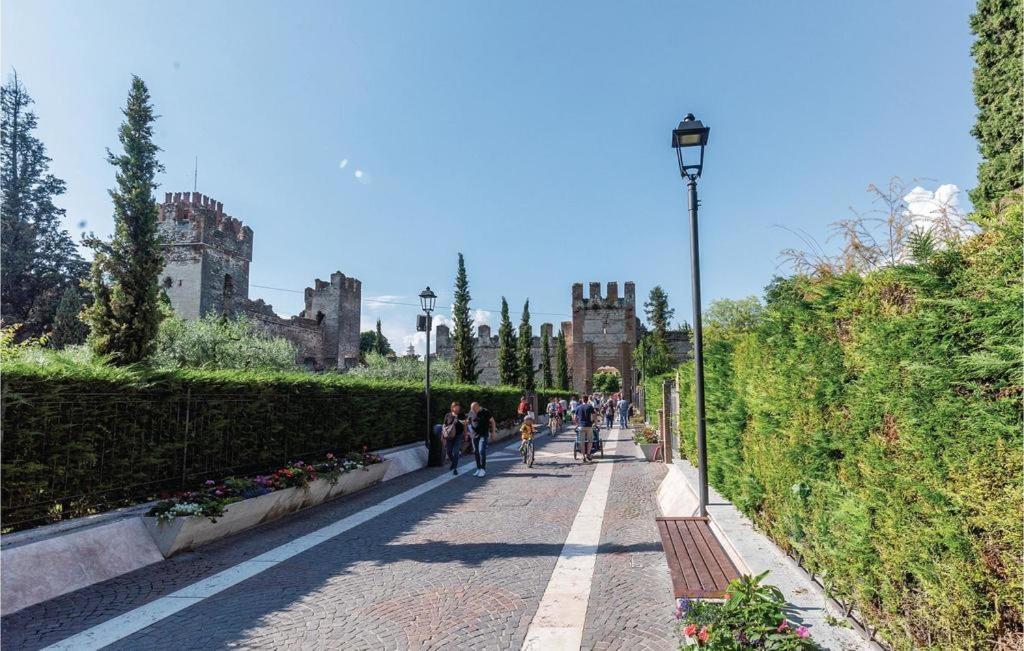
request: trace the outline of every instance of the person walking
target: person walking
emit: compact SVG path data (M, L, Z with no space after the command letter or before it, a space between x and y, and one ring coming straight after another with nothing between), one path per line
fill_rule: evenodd
M473 446L477 469L474 475L478 477L486 476L486 458L489 436L496 434L496 423L491 412L476 402L472 402L470 409L469 423L473 434Z
M625 430L628 426L628 420L630 404L622 395L618 401L617 405L619 416L619 427Z
M605 427L610 430L613 426L615 411L615 404L611 398L608 398L603 405L603 411L605 419Z
M517 409L517 413L519 421L522 422L529 414L529 404L525 395L521 397L521 399Z
M465 418L461 413L461 406L459 402L451 402L450 411L445 416L442 428L442 433L446 454L450 462L450 468L453 475L459 474L457 469L465 432Z
M574 417L580 430L580 436L582 445L583 459L585 464L591 460L591 442L593 434L593 425L594 407L588 400L588 396L584 395L581 402L576 408Z

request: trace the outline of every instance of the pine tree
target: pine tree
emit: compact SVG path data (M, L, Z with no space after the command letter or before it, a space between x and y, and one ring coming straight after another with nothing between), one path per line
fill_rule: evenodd
M88 266L81 258L73 241L61 224L65 210L54 206L54 199L65 192L65 183L48 172L51 159L47 156L45 145L32 134L37 126L37 116L29 108L33 102L15 73L0 91L0 191L0 259L0 314L6 324L23 324L18 333L20 337L37 337L52 326L58 305L67 287L77 287L87 274Z
M670 308L668 302L668 294L659 286L655 286L650 292L648 301L644 303L645 314L654 332L656 333L664 340L670 322L674 316L674 309Z
M499 331L498 369L500 385L518 386L517 340L514 328L510 320L508 304L506 299L502 296L501 303L501 317Z
M545 329L542 335L542 385L546 390L554 387L552 367L552 358L550 348L550 337Z
M535 389L535 379L531 347L532 343L532 328L530 324L529 300L525 300L518 335L518 352L517 356L518 366L518 377L521 386L524 390L531 391Z
M382 332L382 326L381 321L379 318L376 322L376 327L373 346L373 350L381 355L393 354L394 352L389 342Z
M477 381L476 354L472 333L472 322L469 305L471 298L463 254L459 252L453 309L453 322L454 365L457 381L464 383L473 383Z
M155 116L147 87L139 77L134 75L118 136L125 153L117 155L108 151L108 162L116 168L117 189L109 191L114 205L115 230L111 242L90 241L96 252L92 277L94 303L85 313L91 326L90 343L97 354L108 355L113 363L123 365L143 362L153 350L158 327L163 314L159 306L158 276L164 263L157 226L157 208L153 195L156 173L163 170L157 158L158 148L152 139Z
M564 332L560 331L557 337L556 355L558 366L558 389L565 391L570 390L570 379L568 365L568 357L567 346Z
M48 343L54 348L62 349L68 346L84 343L88 334L88 327L81 319L81 314L83 307L83 301L80 290L70 285L63 293L55 315L53 331Z

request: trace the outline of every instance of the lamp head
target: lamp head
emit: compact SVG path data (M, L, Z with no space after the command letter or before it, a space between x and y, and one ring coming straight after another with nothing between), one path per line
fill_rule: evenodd
M427 286L419 295L421 302L421 306L424 311L428 313L434 310L436 299L436 294Z

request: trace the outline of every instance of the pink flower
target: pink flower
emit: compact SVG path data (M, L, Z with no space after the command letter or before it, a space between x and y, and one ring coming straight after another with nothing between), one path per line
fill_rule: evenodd
M777 628L778 633L779 632L783 632L789 629L789 625L788 621L784 619L780 623Z
M689 637L694 636L697 631L697 628L695 624L688 624L684 629L684 634Z
M697 639L702 643L706 643L708 639L709 635L707 627L702 627L700 631L697 636Z
M206 486L212 486L216 483L212 480L206 480L205 483Z
M799 626L796 630L797 636L801 638L809 638L809 630L804 626Z

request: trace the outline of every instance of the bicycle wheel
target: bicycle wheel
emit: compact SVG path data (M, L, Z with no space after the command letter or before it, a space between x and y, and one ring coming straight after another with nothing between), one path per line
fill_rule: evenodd
M578 457L580 450L580 446L578 438L577 440L574 444L573 454L574 456L574 460L578 459Z
M528 449L529 460L528 461L528 467L532 467L534 463L535 457L535 447L531 444Z

